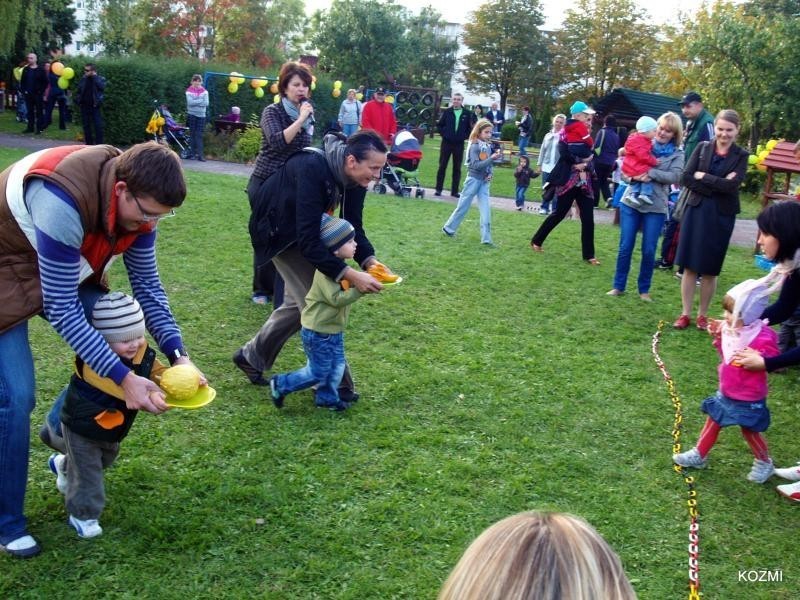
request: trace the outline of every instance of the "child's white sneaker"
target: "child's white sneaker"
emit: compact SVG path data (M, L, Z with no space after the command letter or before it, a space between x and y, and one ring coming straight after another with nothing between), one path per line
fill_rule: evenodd
M97 519L80 520L70 514L69 519L69 525L75 529L79 537L86 539L96 537L102 534L102 528Z
M641 202L638 195L632 195L634 194L627 196L627 199L628 203L634 207L640 207L642 203Z
M785 484L777 486L776 488L778 492L785 497L795 502L800 502L800 482L794 482L796 483Z
M673 454L673 462L683 467L701 468L705 468L707 464L706 460L701 457L696 447L694 447L687 451L679 454Z
M640 202L648 205L652 205L653 203L652 199L648 196L644 194L639 194L638 199Z
M786 468L777 468L774 470L774 474L780 477L789 481L796 482L800 481L800 463L792 467Z
M56 485L57 489L60 493L65 494L67 489L67 479L64 467L65 455L58 453L52 453L48 460L49 469L56 475Z
M774 472L774 466L772 460L762 461L758 459L754 459L752 468L747 477L749 481L757 483L764 483Z

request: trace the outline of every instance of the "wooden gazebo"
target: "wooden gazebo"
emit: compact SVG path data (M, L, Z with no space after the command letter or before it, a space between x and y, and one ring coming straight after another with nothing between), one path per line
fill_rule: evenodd
M795 143L783 141L778 143L761 163L768 170L762 198L762 206L767 206L772 200L788 200L797 201L798 199L795 195L789 193L791 178L792 174L800 174L800 163L795 155ZM776 176L778 174L785 174L783 184L779 186Z

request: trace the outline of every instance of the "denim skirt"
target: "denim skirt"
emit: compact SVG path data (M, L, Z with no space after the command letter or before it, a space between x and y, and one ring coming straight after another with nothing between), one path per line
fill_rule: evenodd
M766 404L766 399L756 402L734 400L726 397L719 392L705 399L701 406L701 410L722 427L737 425L756 432L762 432L768 429L770 422L770 412Z

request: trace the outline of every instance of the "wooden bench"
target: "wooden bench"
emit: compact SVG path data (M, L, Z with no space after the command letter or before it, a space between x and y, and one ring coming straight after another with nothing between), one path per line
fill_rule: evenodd
M234 122L219 118L218 118L213 121L214 125L214 131L218 134L222 132L231 133L235 131L245 131L249 125L247 122Z

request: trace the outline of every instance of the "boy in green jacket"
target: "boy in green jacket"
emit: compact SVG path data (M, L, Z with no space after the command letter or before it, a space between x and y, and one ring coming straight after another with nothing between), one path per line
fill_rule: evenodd
M354 287L347 286L347 281L336 281L317 270L306 298L306 304L301 315L301 337L307 360L305 367L289 373L274 375L269 381L272 400L277 408L282 408L286 394L318 385L315 400L316 406L336 411L346 410L350 404L339 399L338 388L346 366L343 337L351 305L363 295ZM356 250L355 231L352 225L346 220L323 214L321 222L321 240L334 255L344 260L353 258Z

